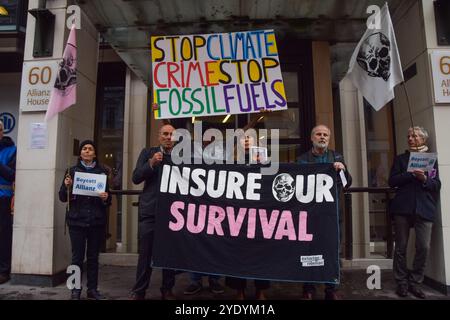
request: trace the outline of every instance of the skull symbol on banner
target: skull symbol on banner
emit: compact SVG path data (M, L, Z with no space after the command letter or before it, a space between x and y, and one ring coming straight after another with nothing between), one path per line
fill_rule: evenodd
M380 77L387 81L390 76L390 65L391 61L390 54L390 41L385 35L380 32L371 35L367 37L364 41L361 46L357 57L357 61L360 66L367 72L369 76L376 77Z
M284 173L277 176L276 176L273 182L272 189L273 187L273 194L275 198L279 201L284 202L288 202L293 196L295 192L295 187L294 180L291 175Z
M76 70L74 67L75 58L71 55L66 59L65 57L60 64L60 69L58 72L54 87L62 91L63 96L68 94L67 89L72 85L76 83Z

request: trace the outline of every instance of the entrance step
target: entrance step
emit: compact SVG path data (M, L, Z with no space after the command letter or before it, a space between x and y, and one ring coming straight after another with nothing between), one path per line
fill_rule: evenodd
M138 258L138 254L136 253L100 253L99 259L99 263L102 265L117 266L137 266Z
M355 259L349 260L341 259L341 263L342 269L347 270L363 269L367 269L369 266L373 266L373 265L377 266L381 269L388 270L386 269L391 269L392 271L393 260L391 259L382 258L378 259L368 258L361 258L359 259Z

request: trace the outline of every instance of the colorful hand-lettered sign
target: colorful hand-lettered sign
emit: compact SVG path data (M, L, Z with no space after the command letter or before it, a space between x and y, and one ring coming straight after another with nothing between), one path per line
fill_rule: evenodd
M206 116L259 112L263 109L275 111L287 109L287 103L281 71L274 30L261 30L243 32L197 35L157 36L151 37L151 43L153 82L153 102L157 104L158 108L155 112L155 118L160 119Z

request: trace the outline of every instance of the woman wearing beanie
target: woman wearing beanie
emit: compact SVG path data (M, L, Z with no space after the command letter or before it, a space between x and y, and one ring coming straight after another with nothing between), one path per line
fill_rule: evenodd
M78 265L81 271L86 252L87 260L87 298L93 300L101 300L105 298L97 291L98 277L98 263L99 253L104 237L105 227L107 219L107 208L111 203L111 198L107 182L105 192L99 193L99 196L73 195L72 189L75 172L95 174L107 174L106 170L97 162L95 145L93 141L87 140L80 143L79 154L79 159L76 165L72 167L66 173L59 192L59 197L62 202L67 202L69 197L68 210L66 214L66 219L69 229L72 251L72 265ZM72 290L71 299L78 300L81 298L81 288Z

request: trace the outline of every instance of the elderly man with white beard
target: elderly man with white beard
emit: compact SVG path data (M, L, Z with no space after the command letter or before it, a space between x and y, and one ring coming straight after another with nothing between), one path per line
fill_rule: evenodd
M311 132L311 136L312 148L300 156L298 163L302 164L313 163L332 163L338 173L342 171L346 181L344 181L338 176L337 184L339 192L344 188L349 188L352 182L352 178L346 167L343 156L335 151L328 148L330 139L331 131L327 126L321 124L314 127ZM336 284L325 284L325 300L337 300L340 298L336 293ZM315 285L312 283L305 283L303 287L303 294L302 296L304 300L312 300L315 293ZM341 226L342 215L339 209L339 223ZM343 228L339 228L340 231Z

